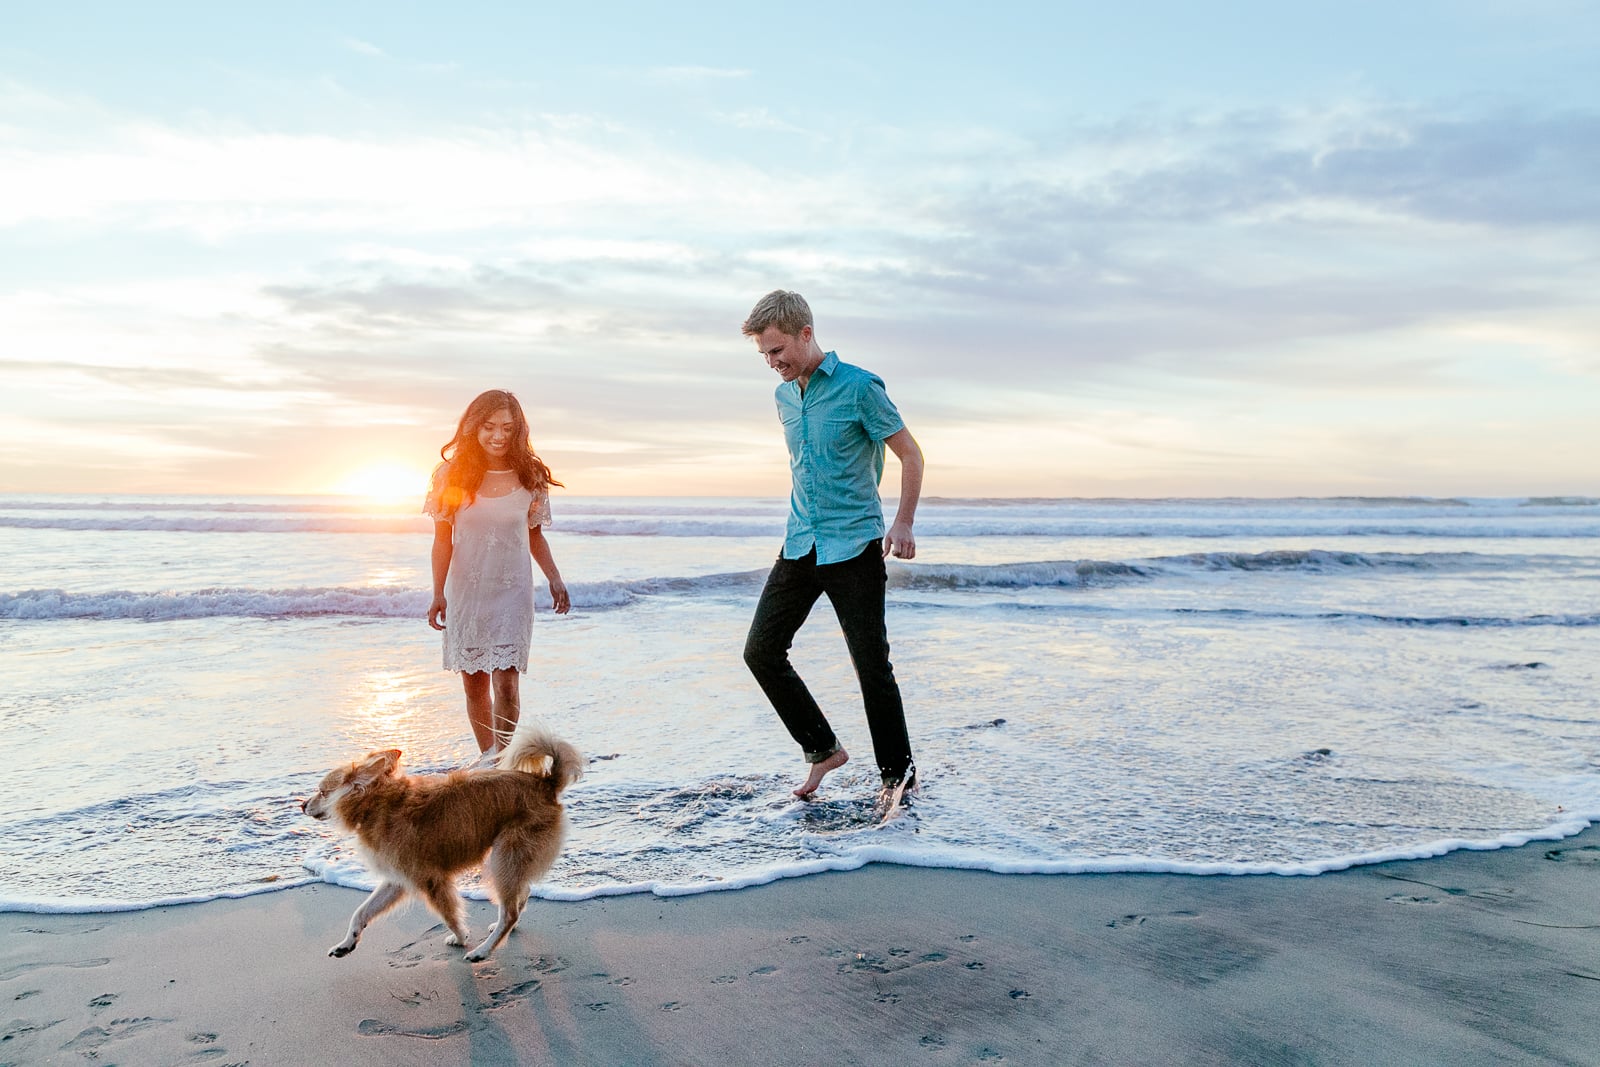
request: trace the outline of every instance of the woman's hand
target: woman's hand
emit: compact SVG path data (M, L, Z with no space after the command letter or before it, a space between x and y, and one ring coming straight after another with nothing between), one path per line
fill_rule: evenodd
M566 614L570 609L570 599L567 587L559 577L550 581L549 587L554 609L557 614Z
M427 615L428 624L435 630L445 630L446 604L446 598L440 594L434 596L430 604Z

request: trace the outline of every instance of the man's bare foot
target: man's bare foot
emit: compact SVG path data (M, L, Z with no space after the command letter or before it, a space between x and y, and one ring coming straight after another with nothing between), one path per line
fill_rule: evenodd
M833 754L824 760L811 764L807 779L802 785L793 790L793 795L803 799L808 798L818 789L825 775L845 765L849 758L847 752L841 747Z
M874 806L874 816L877 821L884 822L897 813L905 796L918 790L919 782L914 764L909 764L903 775L897 778L885 778Z

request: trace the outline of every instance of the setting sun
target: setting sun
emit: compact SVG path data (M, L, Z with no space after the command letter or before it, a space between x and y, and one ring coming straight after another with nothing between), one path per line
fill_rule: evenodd
M429 476L426 471L399 463L370 465L353 471L334 485L333 490L337 494L387 499L396 499L414 496L419 497L426 491Z

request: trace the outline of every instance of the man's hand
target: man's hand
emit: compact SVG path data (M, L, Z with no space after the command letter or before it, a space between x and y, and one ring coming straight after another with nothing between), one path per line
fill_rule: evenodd
M913 559L916 552L916 545L910 524L896 521L888 530L883 539L883 557L886 559L892 555L900 559Z

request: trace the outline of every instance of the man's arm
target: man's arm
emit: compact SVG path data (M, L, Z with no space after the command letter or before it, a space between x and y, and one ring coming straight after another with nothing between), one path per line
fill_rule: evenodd
M891 554L897 558L908 559L914 558L916 549L912 528L921 490L924 468L924 457L919 445L907 429L903 427L884 441L895 454L901 463L901 488L898 508L894 519L883 540L883 557L888 558Z

